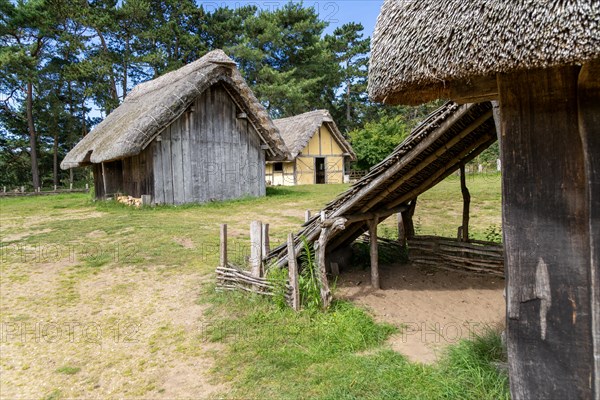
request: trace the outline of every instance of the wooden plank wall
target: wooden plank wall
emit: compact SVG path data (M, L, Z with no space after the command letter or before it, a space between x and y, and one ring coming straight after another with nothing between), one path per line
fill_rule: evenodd
M265 196L265 158L260 139L253 127L246 119L238 119L237 115L240 111L225 89L220 85L214 85L203 93L194 103L190 109L160 134L160 141L154 140L152 150L155 192L153 202L172 204L199 203L232 199L248 196Z
M149 195L154 196L154 179L153 164L154 142L138 155L122 160L122 184L120 192L139 199L143 195Z

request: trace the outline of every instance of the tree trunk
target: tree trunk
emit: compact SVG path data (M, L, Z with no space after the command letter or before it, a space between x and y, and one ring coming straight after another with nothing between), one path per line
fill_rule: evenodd
M499 74L498 81L501 110L503 185L503 219L507 292L507 342L512 399L591 399L599 397L593 395L594 368L593 330L592 325L594 311L592 301L594 286L590 253L590 226L598 225L590 217L589 184L586 180L585 155L597 159L598 149L584 151L578 125L578 90L577 83L580 66L556 68Z
M54 136L53 151L53 182L54 186L58 186L58 135L57 130L56 128Z
M346 81L347 89L347 94L346 115L347 127L350 123L351 117L351 86L350 81Z
M27 123L28 125L30 148L31 167L32 177L32 182L34 190L37 190L41 186L39 174L37 154L37 142L33 114L33 86L31 82L27 82L26 112Z
M112 68L111 64L111 73L109 74L110 82L110 86L109 86L111 98L115 101L115 104L118 104L119 100L116 86L116 82ZM99 29L95 29L96 32L100 40L102 49L104 53L108 56L109 51L103 34ZM107 113L113 110L109 109L108 108Z

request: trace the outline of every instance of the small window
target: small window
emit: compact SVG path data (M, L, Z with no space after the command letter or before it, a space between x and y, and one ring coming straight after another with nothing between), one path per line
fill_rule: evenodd
M274 163L273 166L275 172L283 172L283 163L281 162L276 162L278 163Z

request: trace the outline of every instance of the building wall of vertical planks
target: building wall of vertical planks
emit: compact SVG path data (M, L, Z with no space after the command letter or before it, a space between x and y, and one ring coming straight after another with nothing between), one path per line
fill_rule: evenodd
M234 62L218 49L187 66L135 87L123 103L69 152L61 164L63 169L89 165L93 167L96 198L103 199L119 193L139 198L150 195L152 204L173 204L198 203L252 196L265 196L265 161L287 159L287 150L279 133L263 107L243 80Z
M438 1L405 2L385 0L373 40L369 88L371 98L391 104L407 103L414 104L440 97L448 97L460 102L498 100L500 121L503 176L503 223L507 285L507 341L511 392L514 399L600 399L600 283L599 279L600 207L600 35L600 3L593 0L570 2L518 2Z

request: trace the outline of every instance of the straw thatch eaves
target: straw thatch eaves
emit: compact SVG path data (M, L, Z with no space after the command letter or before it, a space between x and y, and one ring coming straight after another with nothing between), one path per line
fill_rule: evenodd
M418 196L441 181L459 168L461 164L470 161L497 140L491 102L460 105L449 101L433 113L413 131L409 137L403 142L383 161L371 169L369 173L337 198L325 206L323 210L329 220L346 217L345 229L335 233L328 241L327 252L332 252L341 247L345 247L368 229L366 216L375 215L382 221L408 204ZM321 230L321 222L318 216L307 223L303 229L296 235L296 248L300 248L300 238L304 237L310 242L317 240ZM277 260L280 265L287 263L287 253L284 245L270 252L268 259Z
M372 54L369 71L369 93L372 100L395 104L401 103L415 104L441 98L478 100L469 94L474 94L482 99L491 99L495 95L496 85L495 74L581 63L600 57L600 2L596 0L577 0L553 1L531 0L508 1L470 0L386 0L382 8L373 37Z
M267 158L276 160L287 158L287 150L277 130L265 109L256 98L237 69L235 64L222 50L214 50L196 61L156 79L141 84L135 87L120 106L111 113L69 152L60 165L64 169L122 159L138 154L162 131L185 112L195 99L208 88L218 83L222 84L248 118L260 136L267 149Z
M317 110L295 116L276 120L274 122L280 133L290 153L289 161L295 159L306 146L310 140L322 125L326 125L344 152L344 156L349 156L352 161L356 161L356 155L351 146L341 133L330 114L327 110Z

